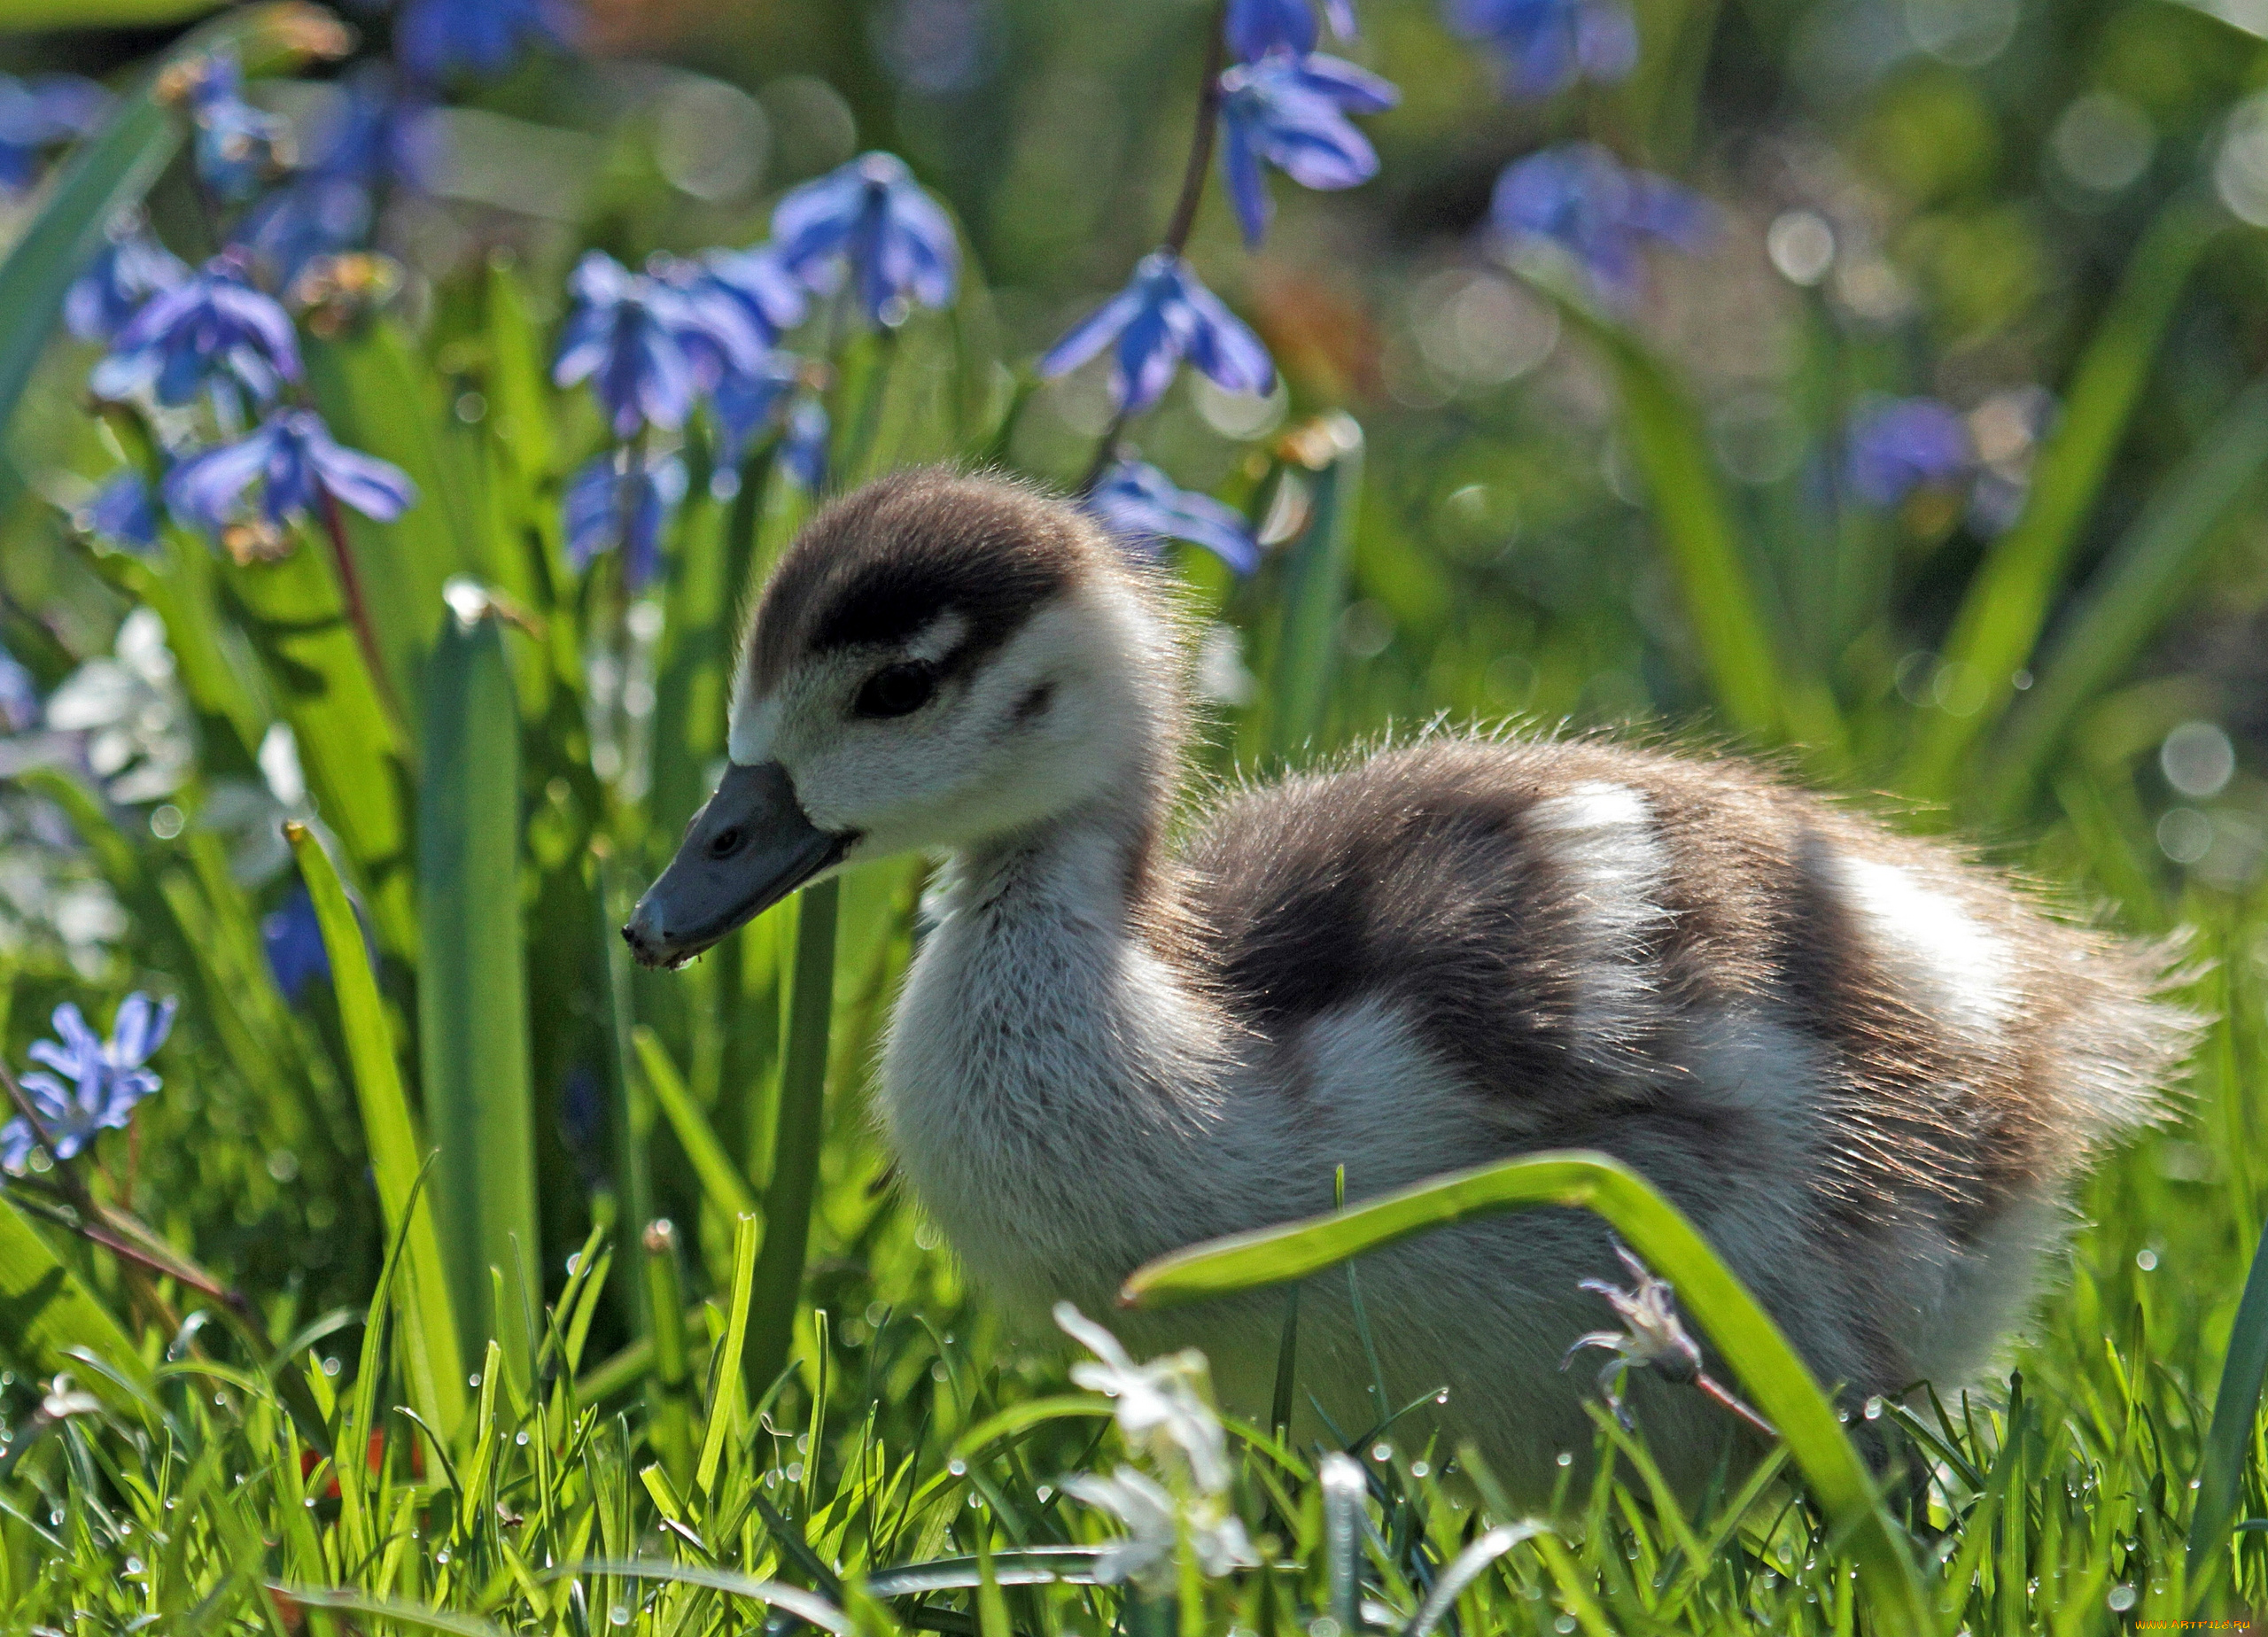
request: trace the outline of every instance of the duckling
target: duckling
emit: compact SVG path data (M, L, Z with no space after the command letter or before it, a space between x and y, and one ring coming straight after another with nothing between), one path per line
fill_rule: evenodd
M923 469L887 477L823 508L783 555L752 613L730 701L727 771L623 931L644 964L682 964L808 881L916 849L944 855L940 907L898 995L880 1068L879 1108L900 1173L990 1298L1035 1330L1060 1300L1097 1313L1139 1262L1192 1242L1331 1209L1340 1167L1352 1199L1527 1150L1598 1149L1627 1161L1676 1201L1768 1308L1822 1381L1856 1398L1972 1379L2024 1312L2070 1219L2069 1184L2091 1152L2156 1117L2194 1026L2161 999L2164 958L2047 915L2027 893L1938 844L1906 836L1740 760L1568 737L1428 735L1184 811L1184 651L1169 587L1071 505L1016 481ZM1604 1312L1578 1284L1617 1274L1612 1235L1587 1214L1553 1209L1464 1225L1404 1244L1309 1282L1300 1304L1295 1356L1305 1414L1344 1440L1415 1400L1434 1431L1470 1441L1516 1495L1548 1494L1559 1454L1588 1444L1582 1373L1562 1373L1563 1354ZM1203 1348L1224 1402L1257 1415L1269 1404L1287 1304L1272 1292L1122 1319L1130 1345ZM1672 1482L1697 1485L1740 1433L1703 1395L1644 1380L1628 1401Z

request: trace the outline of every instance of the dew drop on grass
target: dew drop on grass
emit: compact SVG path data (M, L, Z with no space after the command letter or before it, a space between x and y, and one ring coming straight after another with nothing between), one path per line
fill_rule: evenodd
M1573 1457L1571 1453L1564 1450L1557 1453L1556 1456L1556 1462L1558 1466L1565 1468L1572 1466Z
M791 1484L802 1481L804 1470L804 1463L799 1460L789 1463L786 1470L786 1478Z
M1433 1401L1437 1405L1445 1405L1449 1400L1449 1391L1444 1387L1434 1395Z
M2146 1247L2138 1251L2135 1257L2136 1265L2139 1269L2145 1272L2152 1271L2158 1266L2159 1259L2155 1250Z
M617 1603L610 1608L609 1613L610 1623L617 1626L625 1626L630 1624L632 1618L632 1610L625 1605Z
M468 1385L477 1389L481 1385L481 1375L478 1372L472 1372L468 1378Z
M967 1470L967 1463L960 1457L952 1457L946 1464L948 1473L956 1478L965 1476Z
M1428 1462L1421 1458L1413 1461L1410 1464L1410 1473L1412 1478L1421 1479L1430 1476L1432 1470Z
M435 1559L437 1565L445 1565L450 1562L450 1552L446 1548L442 1548L436 1553Z
M144 1566L141 1559L130 1556L125 1559L124 1565L126 1575L134 1576L141 1574L144 1571Z
M1863 1408L1864 1416L1868 1422L1879 1419L1884 1411L1884 1400L1877 1395L1866 1400Z
M524 1447L529 1445L531 1440L529 1433L524 1430L517 1433L515 1441L517 1446Z
M1370 1453L1372 1460L1381 1463L1391 1460L1394 1451L1390 1443L1381 1441L1373 1446Z
M1576 1621L1572 1615L1562 1614L1553 1621L1553 1630L1562 1634L1573 1633L1576 1628Z
M2108 1607L2114 1611L2122 1612L2132 1609L2137 1602L2137 1593L2132 1586L2122 1584L2112 1588L2107 1595Z

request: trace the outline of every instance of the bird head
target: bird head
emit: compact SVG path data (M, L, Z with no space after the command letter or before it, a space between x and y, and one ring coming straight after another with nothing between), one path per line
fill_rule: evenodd
M691 958L793 890L843 865L910 850L958 849L1014 835L1105 796L1151 756L1171 712L1172 638L1138 568L1084 513L1028 485L924 468L887 477L825 508L785 552L756 604L736 670L727 735L728 764L715 794L692 821L675 858L640 902L624 934L641 962L666 966Z

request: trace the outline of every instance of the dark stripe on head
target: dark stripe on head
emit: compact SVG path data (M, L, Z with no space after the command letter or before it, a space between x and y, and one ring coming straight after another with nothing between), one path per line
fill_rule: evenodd
M1084 558L1096 550L1092 530L1069 506L1011 483L930 468L893 473L827 507L803 530L770 578L755 616L746 661L757 693L768 692L800 658L847 648L893 646L908 641L950 611L967 627L954 651L939 661L946 671L966 668L1006 641L1045 603L1062 593Z

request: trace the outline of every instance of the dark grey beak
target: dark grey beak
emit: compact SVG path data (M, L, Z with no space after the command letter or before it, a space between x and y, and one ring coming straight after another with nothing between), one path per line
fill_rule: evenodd
M856 836L822 832L804 814L786 770L775 762L747 766L730 764L716 793L694 818L675 857L641 898L623 933L635 958L648 967L676 966L694 958L842 858Z

